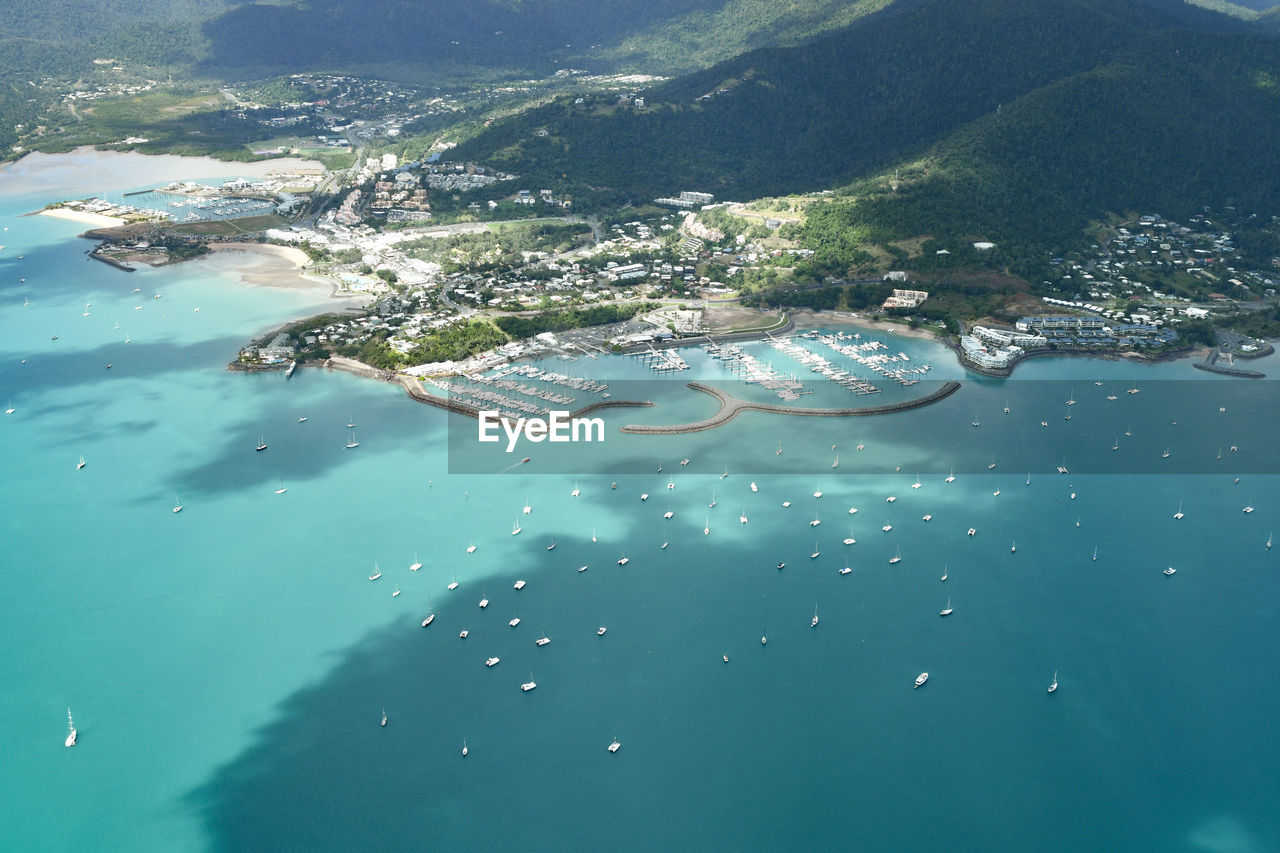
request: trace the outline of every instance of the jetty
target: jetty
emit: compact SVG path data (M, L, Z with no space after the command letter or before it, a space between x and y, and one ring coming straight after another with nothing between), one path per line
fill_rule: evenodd
M938 402L956 392L961 387L959 381L949 380L929 394L909 400L881 405L849 408L822 408L800 407L754 402L735 397L717 388L697 382L686 383L688 388L709 394L718 400L720 408L717 413L705 419L685 424L667 425L644 425L630 424L622 426L620 432L639 434L678 434L695 432L715 428L731 420L743 411L756 411L789 415L816 417L852 417L888 414L905 411Z

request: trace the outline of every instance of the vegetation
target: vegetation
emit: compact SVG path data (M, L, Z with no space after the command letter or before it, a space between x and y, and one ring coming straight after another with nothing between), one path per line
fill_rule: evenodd
M632 319L636 314L652 310L657 307L656 303L631 303L602 305L579 309L546 312L530 315L509 315L500 317L495 320L496 325L514 339L530 338L545 332L554 332L589 326L601 325Z

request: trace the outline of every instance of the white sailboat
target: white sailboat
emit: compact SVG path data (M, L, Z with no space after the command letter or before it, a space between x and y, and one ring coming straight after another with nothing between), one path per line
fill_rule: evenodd
M1048 686L1047 691L1049 693L1055 693L1058 687L1058 682L1057 671L1055 670L1051 684Z
M181 512L183 508L183 505L180 499L177 499L173 508L172 509L173 513Z
M839 458L838 453L836 453L831 466L834 470L839 467Z
M409 570L415 572L421 569L423 565L421 561L418 558L417 552L415 552L414 562L410 565Z
M889 559L889 564L895 564L901 561L902 558L900 547L896 549L895 556Z
M512 535L517 535L522 532L522 528L519 523L518 518L513 524L513 529L511 532Z
M1179 502L1178 509L1176 513L1172 516L1177 520L1181 520L1184 516L1182 509L1182 502Z
M382 574L378 565L375 561L373 572L370 574L369 579L370 581L374 581L382 577Z
M81 455L78 462L76 466L76 471L84 468L86 464L85 460L83 455Z
M944 617L950 615L953 611L951 604L950 598L948 598L946 607L940 611L939 615Z
M447 589L451 591L456 590L459 585L456 579L456 573L451 572L451 582L447 585Z
M816 627L819 622L818 610L818 606L816 604L815 607L814 614L811 620L811 628Z
M946 483L950 483L954 482L956 478L954 472L954 467L952 465L949 476L945 480Z
M267 445L265 442L264 438L260 433L260 438L258 443L255 449L259 452L263 451L267 449Z
M384 727L387 725L388 719L387 714L385 708L383 708L382 711L380 726Z
M280 478L280 484L278 489L273 493L278 494L282 494L287 492L287 488L283 484L283 480L284 479Z
M463 745L461 751L462 756L465 757L469 754L469 751L466 740L464 737Z
M352 449L359 446L359 443L356 439L354 430L352 430L350 434L349 442L344 446L348 449Z
M77 731L74 725L71 710L68 706L68 720L69 732L65 740L64 745L69 748L74 746L76 744L77 736Z
M948 578L948 570L949 572L948 566L944 563L944 571L939 581L945 582Z

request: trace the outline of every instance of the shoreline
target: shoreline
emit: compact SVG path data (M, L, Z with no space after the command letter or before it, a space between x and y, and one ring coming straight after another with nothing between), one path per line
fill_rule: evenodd
M47 208L36 212L35 214L70 221L91 226L95 228L120 227L127 224L127 219L65 208Z

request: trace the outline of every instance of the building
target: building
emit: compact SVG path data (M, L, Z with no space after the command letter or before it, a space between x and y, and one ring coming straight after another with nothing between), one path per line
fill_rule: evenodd
M915 308L928 299L928 292L895 288L891 296L886 299L883 305L884 308Z

